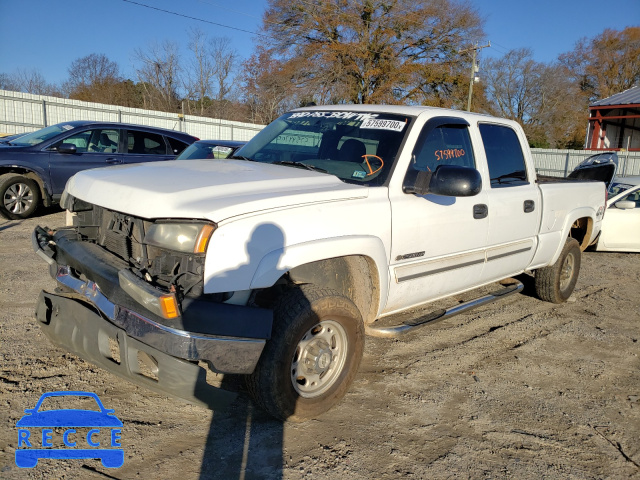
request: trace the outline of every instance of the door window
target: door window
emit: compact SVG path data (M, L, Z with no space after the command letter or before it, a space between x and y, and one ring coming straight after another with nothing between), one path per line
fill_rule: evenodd
M177 155L181 153L188 145L188 144L168 136L166 138L168 141L173 154Z
M439 165L452 165L475 168L475 163L467 125L441 125L431 130L423 139L419 139L416 150L414 150L412 166L414 170L434 172Z
M478 124L484 147L488 165L492 188L508 187L528 184L523 152L516 132L512 129L505 126L490 124Z
M71 144L75 146L77 153L117 153L119 141L119 129L95 129L77 133L58 142L52 146L54 150L62 144Z
M132 130L129 130L127 140L127 153L132 154L147 155L167 155L167 148L163 136L158 134Z

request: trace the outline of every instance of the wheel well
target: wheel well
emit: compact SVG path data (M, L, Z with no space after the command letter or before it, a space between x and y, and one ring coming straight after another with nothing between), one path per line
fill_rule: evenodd
M371 258L357 255L326 259L306 264L294 268L287 273L289 282L296 284L313 284L324 287L330 288L347 297L357 306L361 313L365 324L373 322L377 316L380 298L379 277L375 264Z
M584 217L578 219L573 223L571 227L569 236L577 240L580 245L581 251L584 251L589 245L589 241L591 237L593 228L593 220L588 217Z
M32 171L25 168L17 167L0 167L0 175L2 175L10 173L14 173L23 175L27 178L34 180L38 185L40 190L42 201L44 206L47 207L51 206L53 202L51 197L48 192L41 177L36 173Z

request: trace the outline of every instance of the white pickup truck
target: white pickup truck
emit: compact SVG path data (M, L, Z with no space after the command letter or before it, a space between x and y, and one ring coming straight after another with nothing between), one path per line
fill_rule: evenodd
M73 214L73 226L54 230L38 227L32 237L35 251L48 262L59 287L54 293L41 292L36 315L42 329L55 343L136 383L216 409L231 395L205 382L205 366L217 373L247 375L249 391L259 405L278 418L300 421L317 416L339 401L353 380L362 355L365 335L395 336L523 288L518 282L495 294L428 315L410 324L393 325L385 316L527 272L534 275L537 294L546 301L563 302L572 294L579 272L581 252L597 237L605 208L605 185L598 181L538 180L524 133L517 123L488 116L426 107L340 105L297 109L271 123L230 159L177 161L113 167L80 172L68 182L61 204Z

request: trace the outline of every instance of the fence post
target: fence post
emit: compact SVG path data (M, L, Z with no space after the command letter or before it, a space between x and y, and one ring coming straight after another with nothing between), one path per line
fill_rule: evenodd
M568 151L566 155L565 166L564 173L564 177L567 177L568 175L569 166L570 158L570 152Z
M42 106L43 122L43 127L47 127L47 117L46 106L46 102L43 98L42 102Z
M122 123L122 112L119 108L118 113L118 123Z

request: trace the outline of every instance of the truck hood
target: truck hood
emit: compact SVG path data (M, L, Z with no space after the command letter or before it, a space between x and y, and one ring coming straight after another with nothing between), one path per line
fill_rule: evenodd
M346 184L333 175L285 166L238 160L184 160L117 166L81 171L68 181L66 188L69 194L84 201L117 211L145 218L200 218L218 222L242 214L309 203L316 203L366 197L369 189L365 186Z

